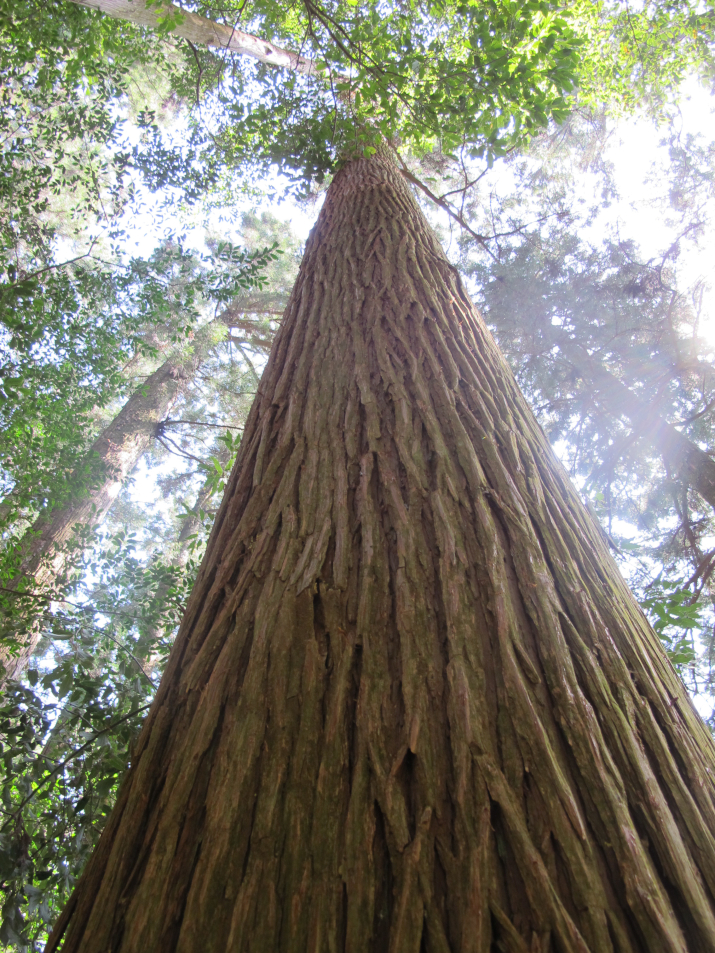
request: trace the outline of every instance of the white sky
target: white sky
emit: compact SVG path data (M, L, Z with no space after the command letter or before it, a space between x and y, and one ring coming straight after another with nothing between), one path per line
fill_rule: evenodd
M668 162L667 150L658 144L665 133L648 120L632 121L619 123L607 155L614 164L617 188L623 200L614 211L621 224L622 234L637 241L647 258L656 257L669 246L675 236L673 230L664 221L664 214L652 203L661 197L654 193L654 184L644 181L652 166L666 166ZM687 242L678 261L679 288L683 293L694 287L698 281L705 280L706 288L703 302L702 335L715 346L715 234L711 231L697 243ZM715 99L694 80L684 83L680 109L681 135L700 134L707 144L715 140ZM715 225L715 207L709 211Z
M655 257L673 241L673 230L665 223L662 211L653 206L654 185L645 181L652 166L667 165L667 150L658 145L665 132L656 128L650 119L620 121L610 140L606 157L613 163L615 182L622 200L608 209L589 231L590 240L598 241L617 225L622 238L634 238L646 257ZM148 256L168 231L186 232L188 244L202 249L206 222L216 231L225 230L227 238L240 241L238 230L225 221L225 213L213 212L208 218L199 211L183 221L169 217L160 209L158 198L140 189L142 209L130 219L131 235L125 247L128 254ZM680 108L682 133L700 133L706 141L715 141L715 99L693 80L684 85ZM268 212L286 223L299 238L305 240L318 214L320 200L311 208L288 199L278 202L259 204L240 196L235 207L237 224L242 211ZM690 243L677 264L682 291L704 278L712 286L715 267L715 241L709 236L697 245ZM147 507L157 502L156 471L148 471L143 462L135 472L131 497ZM709 286L705 293L701 333L715 345L715 289ZM598 177L580 176L581 194L588 204L598 204ZM491 174L496 187L505 179L498 163ZM171 458L163 469L172 468Z
M597 243L617 226L621 238L635 240L645 258L656 258L675 238L672 227L667 224L663 210L656 207L653 201L661 197L654 192L654 184L645 180L654 167L666 167L668 160L667 150L659 145L665 131L655 127L651 120L621 121L610 139L606 157L613 163L615 182L621 200L605 210L589 231L589 239ZM711 232L697 243L688 243L678 261L679 288L684 292L705 278L706 285L700 333L715 346L715 282L715 242ZM127 250L131 254L149 255L171 227L180 232L188 231L187 243L202 249L205 221L197 221L188 229L178 221L174 223L161 214L153 197L143 193L144 210L132 220L132 238ZM706 142L715 141L715 99L692 81L684 87L680 110L682 133L700 133ZM285 222L300 239L305 240L318 214L320 201L312 209L289 200L259 204L240 198L236 208L238 222L242 210L265 211ZM160 468L149 470L144 460L135 471L130 492L132 499L150 511L164 505L156 481L159 475L184 466L176 457L169 457ZM588 205L597 205L599 181L596 176L580 176L581 195ZM710 715L713 699L696 695L695 702L705 716ZM209 216L213 231L226 227L217 212ZM509 188L497 164L491 176L498 187L500 177L505 188ZM237 231L229 227L226 232L226 238L241 241ZM715 207L711 215L715 222Z

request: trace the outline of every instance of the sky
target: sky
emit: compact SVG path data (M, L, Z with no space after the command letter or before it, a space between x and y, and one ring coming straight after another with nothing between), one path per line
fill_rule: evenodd
M660 143L665 130L656 128L650 119L620 121L610 136L606 157L613 165L613 173L620 199L601 214L590 228L588 238L596 244L617 229L620 238L634 240L647 258L657 258L676 236L662 208L663 186L658 180L658 169L667 169L668 151ZM320 200L310 205L297 203L291 199L258 205L249 199L239 199L236 205L236 219L234 227L217 210L207 216L202 212L178 218L168 215L160 209L157 198L140 189L142 206L133 217L126 247L127 254L148 256L169 230L186 233L186 242L202 251L206 226L234 241L240 240L238 225L241 211L267 212L286 223L301 240L305 240L319 212ZM715 347L715 235L708 233L696 243L687 243L678 261L679 288L683 291L699 282L705 282L700 333ZM706 142L715 142L715 100L693 81L683 87L678 121L683 135L700 134ZM166 457L159 467L149 467L144 459L135 471L129 490L130 499L150 512L165 506L156 479L186 465L175 457ZM581 175L579 179L580 196L588 206L598 204L600 183L597 176ZM498 162L483 185L510 192L510 173ZM696 703L704 715L710 715L713 699L699 698ZM436 222L447 225L437 214Z
M623 199L615 210L623 234L636 240L646 256L657 258L673 239L673 229L667 225L663 211L657 205L660 196L654 182L647 181L646 174L651 169L665 168L669 162L667 149L659 144L665 132L647 119L620 122L607 153L614 166L616 184ZM701 329L703 335L715 348L715 234L711 231L696 244L688 242L678 261L679 288L684 292L704 280L705 288ZM705 142L715 142L715 98L694 80L684 83L680 105L680 119L681 135L700 134Z
M606 156L613 165L615 181L621 200L603 212L590 229L589 238L595 243L617 228L621 237L634 239L648 257L656 257L672 242L674 234L657 202L660 197L657 181L647 175L668 165L667 149L659 144L665 132L648 119L620 121L610 136ZM301 240L305 240L318 214L321 201L300 204L289 198L279 202L256 202L247 198L239 198L235 206L236 218L234 227L226 219L226 212L215 211L208 215L201 210L179 216L162 211L159 198L139 188L140 204L131 219L125 248L127 254L148 256L169 230L186 234L186 243L204 251L205 226L219 233L226 231L226 237L240 241L238 222L242 211L268 212L288 225ZM707 235L697 244L689 243L678 264L680 284L683 290L705 280L701 334L715 346L715 235ZM694 80L684 84L680 102L680 122L682 135L700 133L706 141L715 141L715 99ZM144 462L138 467L133 479L132 498L147 507L157 500L156 477L175 463L170 460L158 471L150 471ZM506 167L497 163L485 183L485 188L509 190L513 181ZM579 179L582 197L587 204L598 204L598 176L581 175ZM443 225L447 224L440 213L434 219ZM271 182L272 186L280 185L276 176Z

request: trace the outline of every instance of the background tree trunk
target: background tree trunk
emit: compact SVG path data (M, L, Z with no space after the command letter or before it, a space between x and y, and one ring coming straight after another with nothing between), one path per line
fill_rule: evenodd
M715 949L715 753L711 739L514 383L512 376L395 168L377 156L345 165L330 187L245 430L241 448L175 648L109 824L47 947L67 953L221 953L311 951L323 953L483 953L497 949L514 953L665 953Z
M40 514L21 540L21 559L18 570L6 584L5 600L8 616L2 626L2 640L5 646L0 645L0 669L4 668L4 676L0 674L0 688L7 678L17 678L22 673L41 635L41 627L33 621L32 604L45 604L61 584L73 552L73 540L91 532L107 513L126 480L156 435L157 427L170 411L205 357L209 338L204 334L189 353L169 358L137 388L118 414L92 444L81 471L71 477L75 484L65 501ZM6 646L9 638L21 643L19 654ZM19 602L28 603L28 611L17 611Z
M264 39L245 33L234 26L216 22L183 9L172 3L162 1L147 7L147 0L71 0L80 5L98 10L111 17L127 20L141 27L156 29L164 22L169 23L169 31L172 35L186 39L199 46L217 47L248 56L267 65L299 72L308 75L316 75L320 72L313 61L294 52L286 50Z

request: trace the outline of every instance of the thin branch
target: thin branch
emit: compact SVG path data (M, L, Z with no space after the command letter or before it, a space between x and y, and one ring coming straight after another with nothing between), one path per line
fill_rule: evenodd
M85 743L78 748L55 768L45 780L40 784L23 800L15 811L11 812L5 810L1 811L8 816L17 819L23 808L62 770L72 761L91 746L97 738L127 721L134 716L151 707L152 702L130 712L124 716L103 729L97 732Z
M163 437L176 449L173 450L165 444L161 436L158 433L155 438L170 454L181 456L199 463L202 467L206 465L205 461L185 451L181 448L170 438L163 433Z
M196 86L196 103L200 111L200 83L204 71L199 59L198 53L196 48L190 39L186 38L186 41L194 56L198 71Z
M683 420L674 423L674 426L685 426L701 418L715 407L715 398L706 404L706 406L699 412Z
M196 426L210 427L220 429L226 429L243 430L244 428L238 425L221 424L200 421L196 421L180 419L175 420L167 419L162 423L166 426L174 424L186 424Z
M401 173L404 177L427 195L434 203L447 212L449 216L459 223L461 227L473 237L495 261L500 260L494 254L488 246L486 237L474 231L463 218L459 213L455 212L453 208L446 202L436 195L420 180L410 172L399 154L395 150L395 154L400 162L400 169Z
M449 196L460 193L463 194L470 188L476 184L486 175L489 170L487 167L474 179L471 181L465 181L465 183L462 187L451 190L442 194L441 199L445 199ZM467 180L466 170L464 164L463 157L460 157L462 167L465 180Z
M93 239L87 252L72 259L59 263L49 265L28 274L24 274L16 280L6 283L11 286L28 280L36 277L51 270L59 269L90 257L93 247L97 243L97 239Z

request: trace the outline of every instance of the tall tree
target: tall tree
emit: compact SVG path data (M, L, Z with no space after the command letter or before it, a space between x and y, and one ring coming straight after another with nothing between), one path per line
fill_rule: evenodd
M2 625L0 632L0 686L21 673L40 638L41 629L33 620L32 605L42 609L66 584L66 570L110 508L126 480L157 435L159 428L216 343L217 337L233 321L230 307L225 313L197 331L191 342L171 348L172 354L138 386L117 415L96 438L72 472L64 475L63 495L48 499L34 522L15 544L6 545L0 570ZM204 262L176 247L161 248L148 262L140 262L142 280L138 290L134 281L129 286L138 298L150 301L148 309L156 323L156 310L173 319L175 336L183 337L197 315L197 296L219 304L234 297L238 291L262 286L261 272L276 256L271 247L250 254L222 241L210 259L214 269L207 276ZM180 298L180 305L172 308L174 296ZM65 363L72 365L71 353Z
M253 410L187 614L110 823L47 947L66 951L145 950L480 950L683 951L715 944L715 751L711 740L520 394L502 358L391 162L379 154L350 162L335 176L311 239Z
M267 17L268 29L332 41L320 78L338 87L332 110L322 103L288 130L316 146L304 164L311 174L326 172L352 136L363 156L346 162L334 178L247 427L239 459L179 639L109 826L48 947L70 950L143 949L475 949L678 950L715 944L712 743L609 558L587 514L559 469L496 348L422 219L401 176L380 149L380 136L449 149L467 141L475 154L494 156L564 107L574 54L570 32L550 5L497 3L426 11L339 8L340 20L314 3ZM262 149L286 117L284 107L269 115L265 104L243 124L237 150L253 148L257 114L264 124ZM160 27L175 27L172 11Z
M0 661L4 671L0 679L0 687L9 678L18 678L41 637L41 628L32 622L32 605L43 605L57 595L66 580L66 570L77 550L107 513L126 480L157 434L157 429L193 378L211 342L207 335L201 346L192 348L188 354L179 354L168 359L132 394L119 413L94 441L83 464L73 476L74 490L59 506L50 504L23 536L17 550L17 564L3 588L3 606L6 616L3 622Z

